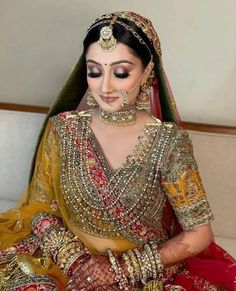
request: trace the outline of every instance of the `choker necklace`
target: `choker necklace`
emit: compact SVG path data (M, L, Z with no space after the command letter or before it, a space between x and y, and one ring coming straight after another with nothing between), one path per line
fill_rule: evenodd
M110 125L119 126L124 126L131 125L135 123L137 118L137 110L135 109L125 110L127 111L110 112L104 111L101 107L100 109L100 113L101 111L100 118L101 120Z

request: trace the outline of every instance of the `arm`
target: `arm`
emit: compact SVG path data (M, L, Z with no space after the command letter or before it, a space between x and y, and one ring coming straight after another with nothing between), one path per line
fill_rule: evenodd
M184 260L185 259L196 255L205 249L210 243L213 239L213 235L210 224L205 224L207 225L200 226L193 229L184 231L180 234L162 244L159 249L161 255L161 259L164 266L167 267Z
M172 206L183 230L182 233L164 243L160 248L161 257L164 265L168 266L175 263L198 254L206 248L214 238L211 228L210 223L213 217L201 180L196 162L194 158L192 144L186 132L182 129L176 127L176 135L169 152L166 164L162 176L162 187Z
M164 267L168 267L182 261L199 253L207 247L213 238L213 236L209 222L213 218L201 181L192 151L192 145L185 131L176 127L176 136L170 148L164 168L162 172L162 178L161 182L163 190L171 204L182 227L183 232L165 242L157 249L160 254L161 258L160 264L164 264ZM116 259L124 273L133 286L141 279L144 285L147 279L152 279L154 274L149 267L149 263L152 259L152 255L150 251L144 247L141 251L129 251L120 258ZM104 275L101 271L98 259L92 270L89 267L84 271L82 270L77 280L71 281L73 288L76 284L82 284L82 280L85 282L88 276L96 277L93 270L97 270L101 279ZM145 271L141 270L141 265L149 269L152 275L146 274L149 277L145 279ZM133 268L133 271L128 271L127 265ZM124 256L126 256L128 264L124 263ZM106 266L109 266L109 262L106 260ZM106 282L111 282L111 278ZM140 257L140 265L138 257Z

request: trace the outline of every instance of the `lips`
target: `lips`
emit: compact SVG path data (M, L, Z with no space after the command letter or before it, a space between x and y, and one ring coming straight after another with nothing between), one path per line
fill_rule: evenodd
M114 96L100 95L101 99L104 101L108 102L112 102L120 98L118 96Z

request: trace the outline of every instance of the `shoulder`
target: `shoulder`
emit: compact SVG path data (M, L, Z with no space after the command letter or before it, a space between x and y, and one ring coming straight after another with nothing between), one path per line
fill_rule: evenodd
M60 136L62 137L68 134L69 133L74 134L72 133L80 132L80 128L81 130L84 124L88 125L91 119L91 112L89 111L79 111L81 112L75 111L65 111L67 112L62 112L56 115L49 118L49 121L52 125L53 130Z
M182 127L179 125L173 122L162 122L162 128L166 131L171 135L173 141L176 141L180 139L184 139L188 140L190 139L189 136L188 132Z
M91 115L91 111L89 110L85 111L70 111L62 112L58 114L51 117L50 117L49 121L55 125L61 124L59 125L67 124L67 125L71 123L78 122L83 121L81 120L86 120L90 119Z
M188 153L192 152L193 148L192 142L187 131L179 125L175 123L171 122L162 122L161 126L163 134L164 141L163 142L169 150L170 154L174 152L179 153Z

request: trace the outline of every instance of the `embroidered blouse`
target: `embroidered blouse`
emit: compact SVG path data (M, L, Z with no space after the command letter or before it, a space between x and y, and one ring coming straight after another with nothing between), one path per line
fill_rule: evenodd
M31 201L40 202L50 202L56 195L59 206L70 222L83 232L99 237L114 239L126 238L139 246L150 239L162 242L173 236L177 230L188 230L206 224L214 218L206 197L193 153L192 144L186 131L172 123L161 122L156 119L146 125L133 152L128 155L125 163L117 170L111 169L98 141L90 126L91 118L90 112L79 112L74 111L61 113L51 118L46 131L43 144L44 149L42 157L35 171L31 186Z

